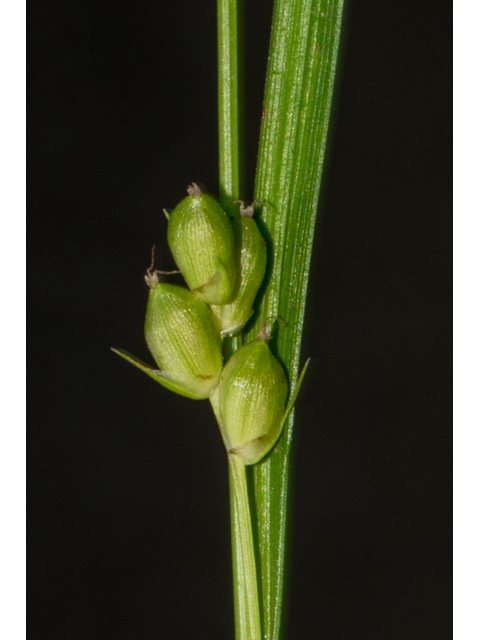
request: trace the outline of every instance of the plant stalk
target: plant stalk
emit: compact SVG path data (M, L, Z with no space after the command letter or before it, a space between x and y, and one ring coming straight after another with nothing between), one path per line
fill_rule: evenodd
M240 199L240 160L239 137L239 83L238 60L238 9L237 0L217 0L218 65L218 108L219 130L219 162L220 204L228 212L234 200Z
M218 109L219 131L219 189L220 203L225 211L231 212L234 200L240 200L240 183L239 106L239 79L238 58L239 36L239 10L237 0L217 0L218 64ZM251 515L249 505L245 469L242 462L229 454L229 472L233 581L236 640L261 640L261 633L257 574L253 544ZM226 360L242 345L241 336L224 339L224 355ZM219 414L216 400L212 398L212 406L218 420L222 419Z
M236 506L231 512L232 524L232 538L234 533L238 546L236 550L237 561L234 565L234 583L238 583L238 588L235 589L235 601L236 617L235 624L237 640L262 640L260 612L260 602L258 590L258 581L250 510L245 465L238 457L232 454L228 454L231 500Z

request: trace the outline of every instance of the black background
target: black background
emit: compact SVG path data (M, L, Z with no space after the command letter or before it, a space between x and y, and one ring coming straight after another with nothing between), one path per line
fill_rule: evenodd
M165 243L166 223L161 208L171 208L183 197L188 183L195 179L217 192L216 67L215 3L71 0L30 4L29 13L29 176L30 414L29 461L30 639L58 640L189 638L233 638L228 496L226 460L208 403L189 401L169 393L108 350L118 345L148 360L142 329L147 293L143 278L154 242L162 269L174 268ZM421 640L450 638L450 90L449 17L437 3L351 1L347 15L329 160L325 171L309 295L303 353L315 361L300 402L294 452L294 511L290 609L288 638ZM252 196L272 2L246 2L247 41L245 75L247 174L246 200Z

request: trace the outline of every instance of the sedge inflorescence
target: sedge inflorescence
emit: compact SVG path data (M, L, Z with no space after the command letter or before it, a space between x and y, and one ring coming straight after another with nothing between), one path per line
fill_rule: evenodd
M265 274L267 258L265 242L253 217L254 206L244 207L241 201L238 216L230 219L215 198L203 193L195 183L187 189L188 194L169 215L167 239L171 252L188 288L160 281L158 271L148 270L145 279L149 288L145 327L146 342L158 368L153 368L120 349L115 351L170 390L193 399L210 399L227 451L247 464L258 462L273 447L283 427L288 386L284 371L268 347L269 334L267 320L263 324L257 339L240 347L224 366L222 352L222 338L239 333L253 313L252 305Z

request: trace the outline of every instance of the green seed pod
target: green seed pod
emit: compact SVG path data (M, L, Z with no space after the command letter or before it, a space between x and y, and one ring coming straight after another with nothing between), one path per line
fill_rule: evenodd
M246 344L233 354L223 370L217 392L211 399L227 450L239 456L245 464L255 464L272 448L281 432L288 389L287 381L281 365L272 354L267 344L268 334L260 332L258 340Z
M210 311L207 305L193 296L186 288L171 284L159 282L155 274L145 276L150 288L145 325L145 336L147 344L160 370L153 369L125 352L117 350L117 353L145 372L165 387L181 395L194 399L204 399L209 397L218 385L222 368L221 342Z
M245 208L241 201L240 216L232 221L235 238L235 258L237 277L233 298L231 302L222 306L212 305L212 311L217 320L222 336L228 335L233 336L243 328L253 312L252 305L261 284L264 278L267 260L266 244L253 218L254 209L253 205Z
M235 284L234 239L232 227L225 213L216 200L210 196L203 194L196 185L192 184L187 190L189 195L176 206L169 218L167 239L175 261L193 294L200 300L209 304L225 304L232 298Z

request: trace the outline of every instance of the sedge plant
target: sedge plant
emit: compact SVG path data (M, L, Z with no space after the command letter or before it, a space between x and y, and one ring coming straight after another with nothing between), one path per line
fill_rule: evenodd
M253 205L245 207L241 199L238 54L238 0L218 0L219 167L220 171L219 201L201 191L195 183L189 186L187 195L168 216L168 244L188 287L165 283L152 266L144 277L150 290L144 335L157 366L151 366L120 350L115 351L171 391L195 400L209 399L227 451L230 487L236 640L278 640L283 630L285 557L289 463L294 421L293 409L306 368L299 374L299 361L309 268L337 56L343 0L275 0ZM277 321L280 325L274 356L270 349L271 325ZM252 305L263 282L259 307L254 315Z

